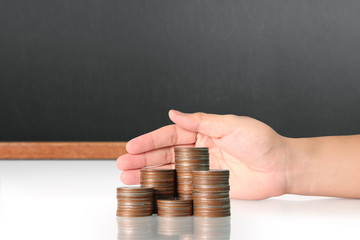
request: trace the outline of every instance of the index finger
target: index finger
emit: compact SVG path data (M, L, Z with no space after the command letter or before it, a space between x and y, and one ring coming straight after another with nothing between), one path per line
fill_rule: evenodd
M158 129L135 138L129 141L126 146L127 152L133 154L137 154L142 153L160 148L178 145L189 144L195 143L196 139L196 133L182 128L174 124L173 125L169 125Z

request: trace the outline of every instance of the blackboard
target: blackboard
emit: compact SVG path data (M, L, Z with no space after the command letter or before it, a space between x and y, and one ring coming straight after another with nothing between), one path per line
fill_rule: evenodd
M229 113L254 117L268 124L281 134L292 137L350 134L360 133L360 1L316 0L173 0L67 0L57 1L39 0L1 0L0 5L0 141L126 141L138 135L170 123L166 112L171 108L189 112L199 111L222 114Z

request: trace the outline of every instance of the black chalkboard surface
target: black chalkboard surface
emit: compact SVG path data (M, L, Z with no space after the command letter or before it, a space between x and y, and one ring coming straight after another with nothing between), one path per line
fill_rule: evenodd
M252 116L268 124L281 134L294 137L360 133L360 1L315 0L201 0L197 1L191 0L65 0L59 1L37 0L1 0L0 5L0 141L123 141L169 123L167 112L171 107L187 112L201 111L221 114L226 113Z

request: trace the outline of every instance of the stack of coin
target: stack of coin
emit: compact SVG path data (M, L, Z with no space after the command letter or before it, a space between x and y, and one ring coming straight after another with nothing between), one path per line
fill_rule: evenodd
M230 216L230 205L229 192L230 188L229 183L229 170L209 170L207 171L193 171L193 194L194 216L201 217L223 217Z
M157 213L157 209L156 202L157 199L166 198L171 198L175 197L175 170L173 169L143 169L141 170L140 171L140 181L141 187L149 187L154 189L154 208L153 213Z
M153 209L153 188L135 187L118 187L117 190L117 199L118 201L117 216L124 217L141 217L148 216L152 215Z
M203 148L198 147L196 148L174 148L175 156L175 162L177 182L177 186L178 196L184 199L192 199L192 170L209 170L209 157L208 148L202 147Z
M169 217L177 217L192 216L192 200L186 199L179 199L175 198L173 199L158 199L157 202L158 212L158 216Z

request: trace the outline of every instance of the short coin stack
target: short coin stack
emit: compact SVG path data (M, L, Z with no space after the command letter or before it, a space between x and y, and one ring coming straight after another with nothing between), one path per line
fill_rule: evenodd
M146 187L155 189L154 190L154 208L153 212L157 214L156 201L157 199L166 198L171 198L175 197L175 170L171 169L143 169L141 170L140 171L140 181L141 187Z
M175 156L175 163L177 182L177 186L178 196L184 199L192 199L192 174L193 170L209 170L209 155L208 148L204 147L198 147L196 148L174 148Z
M118 201L117 216L124 217L138 217L151 216L153 212L153 188L135 187L118 187L117 190L117 199Z
M230 205L229 192L230 188L229 183L229 170L209 170L207 171L193 171L193 195L194 216L201 217L223 217L230 216Z
M171 217L177 217L192 216L192 200L186 199L158 199L157 202L158 212L158 216Z

